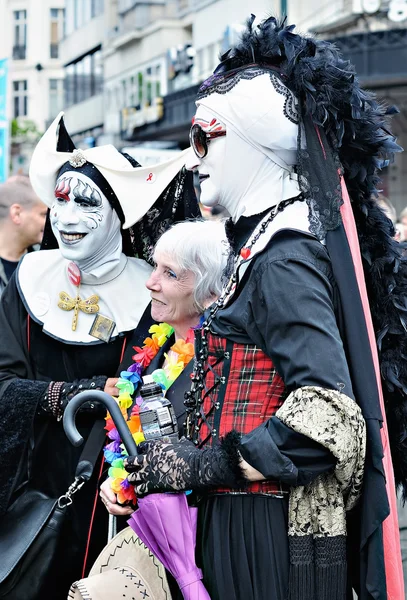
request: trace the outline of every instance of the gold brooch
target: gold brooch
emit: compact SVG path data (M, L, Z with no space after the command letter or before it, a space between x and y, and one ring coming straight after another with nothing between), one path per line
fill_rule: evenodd
M60 301L58 303L58 307L66 311L74 310L72 325L72 330L76 331L77 325L79 310L87 314L94 314L99 312L99 304L98 306L99 296L94 294L84 300L79 297L79 288L77 295L74 299L67 293L63 291L59 294Z

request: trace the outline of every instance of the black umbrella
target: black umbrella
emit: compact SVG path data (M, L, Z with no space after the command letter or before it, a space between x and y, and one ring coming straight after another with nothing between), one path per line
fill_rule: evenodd
M80 446L83 442L83 438L80 434L76 426L75 420L76 414L83 403L95 401L101 403L107 408L113 420L128 454L133 456L138 453L137 446L123 416L119 406L112 396L104 392L95 390L93 391L85 391L75 396L68 404L64 412L63 419L63 426L66 434L70 442L75 446Z
M63 426L66 434L70 442L77 447L83 443L83 438L76 427L75 418L80 406L85 403L94 401L102 403L106 407L110 414L121 437L123 443L129 455L135 455L138 453L137 446L127 425L124 419L119 406L112 396L102 391L92 390L94 391L84 391L74 397L68 404L64 412L63 419ZM114 515L109 514L109 523L108 542L112 539L116 533L116 520Z

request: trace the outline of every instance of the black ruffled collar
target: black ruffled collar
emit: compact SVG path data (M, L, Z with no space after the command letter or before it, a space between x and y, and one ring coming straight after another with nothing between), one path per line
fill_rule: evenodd
M245 244L252 233L259 223L270 210L270 207L261 213L247 217L241 216L235 224L230 217L225 223L226 235L234 255L238 254L241 249Z

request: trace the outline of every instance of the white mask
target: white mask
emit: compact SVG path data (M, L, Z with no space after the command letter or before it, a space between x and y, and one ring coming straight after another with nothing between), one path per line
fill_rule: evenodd
M285 96L281 92L276 90L268 73L249 80L242 79L231 90L224 94L214 93L199 100L195 120L203 119L210 123L214 118L225 125L227 133L225 137L210 141L205 159L191 158L186 165L188 169L197 168L200 174L211 171L209 180L217 188L209 193L209 181L205 181L202 187L201 203L207 204L210 195L211 205L218 203L227 209L235 223L241 215L248 216L259 213L277 204L282 200L297 196L300 192L297 180L292 168L297 159L297 143L298 125L286 118L284 111ZM208 195L203 186L207 185Z
M62 256L66 259L75 262L83 272L95 275L108 270L120 259L122 244L120 220L100 188L88 176L71 170L63 173L57 180L55 190L55 200L50 210L50 219L53 232L57 240Z
M198 169L201 189L200 200L201 204L207 207L213 207L219 203L223 177L223 166L226 149L226 135L215 139L208 140L208 154L200 160L193 151L188 156L186 163L186 168L190 170ZM203 131L213 129L220 126L226 130L225 126L219 119L215 119L213 114L204 107L199 106L194 119L194 123L200 125Z

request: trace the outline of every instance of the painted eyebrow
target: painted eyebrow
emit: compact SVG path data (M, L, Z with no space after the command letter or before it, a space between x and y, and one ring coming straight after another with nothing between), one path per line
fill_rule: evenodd
M70 183L72 179L72 177L68 177L70 178L63 178L58 180L54 192L54 194L56 198L60 198L68 202L70 201L69 195L71 190Z
M102 198L98 190L92 187L88 184L78 179L78 182L76 186L73 190L73 195L76 201L84 202L94 207L100 207L102 204Z

